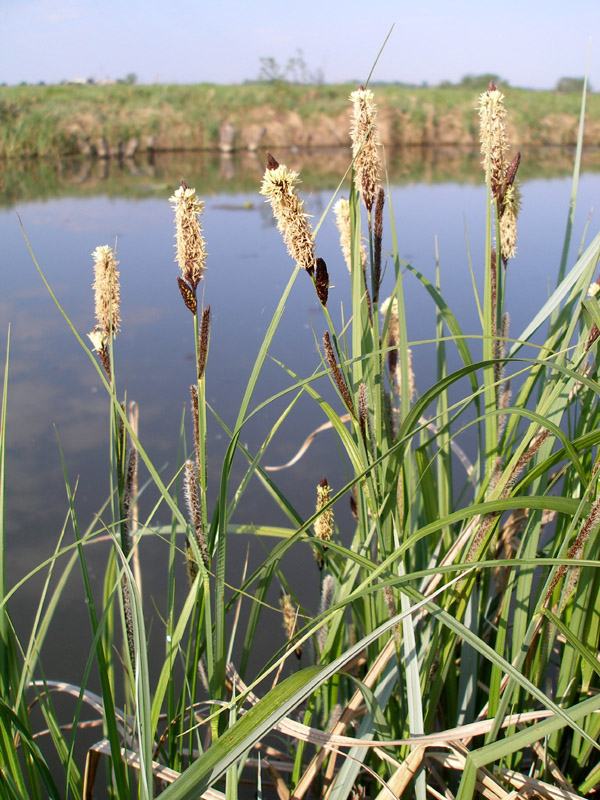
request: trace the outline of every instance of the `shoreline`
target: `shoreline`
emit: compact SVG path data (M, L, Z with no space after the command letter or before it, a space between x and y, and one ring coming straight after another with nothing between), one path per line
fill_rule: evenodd
M228 153L286 148L319 149L349 147L348 125L351 108L347 98L354 85L319 86L255 84L226 86L203 84L187 86L75 85L0 87L0 157L91 155L101 158L128 157L144 152L169 153L201 151ZM478 127L473 113L479 94L477 90L460 88L409 88L397 85L385 85L374 89L378 112L379 139L384 147L450 147L479 148ZM506 126L513 148L574 145L578 136L580 95L506 88L505 92L508 111ZM600 146L600 95L590 93L587 100L584 146Z

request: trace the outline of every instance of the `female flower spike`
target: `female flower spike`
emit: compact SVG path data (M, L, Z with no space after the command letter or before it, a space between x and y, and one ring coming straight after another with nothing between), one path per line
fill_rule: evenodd
M378 188L380 163L378 134L375 123L377 112L372 90L361 88L352 93L349 98L353 105L353 110L350 134L352 143L352 151L354 162L354 177L356 189L360 194L369 214L374 203Z
M287 168L284 164L279 164L269 153L267 164L260 191L271 205L278 229L282 235L290 255L296 262L298 266L304 269L312 276L314 272L316 259L313 233L308 222L308 216L304 211L304 203L298 196L296 187L300 182L298 173Z

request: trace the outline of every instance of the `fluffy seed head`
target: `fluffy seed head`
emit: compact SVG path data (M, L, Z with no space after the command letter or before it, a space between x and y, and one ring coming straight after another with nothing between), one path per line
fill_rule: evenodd
M309 217L304 210L304 203L298 196L296 188L300 181L298 173L289 169L283 164L279 164L270 154L266 170L264 174L260 192L270 204L280 232L291 256L296 262L298 266L313 274L316 260L315 255L314 237L308 221Z
M361 87L350 95L350 100L353 104L353 108L350 135L351 136L356 190L360 193L366 208L370 212L374 202L379 182L380 156L378 148L379 144L376 125L376 118L377 112L372 91Z
M176 259L182 274L183 279L190 285L195 292L197 285L202 278L205 267L207 255L202 230L202 226L199 218L204 209L204 202L199 200L195 191L183 181L181 185L169 199L175 212L176 240Z
M115 337L120 329L120 297L119 274L117 267L119 263L116 259L113 251L110 246L104 245L96 248L92 254L94 261L94 280L93 287L95 295L95 313L97 325L93 333L89 335L95 348L99 349L97 345L100 341L97 334L104 334L106 344L111 334Z
M504 122L506 115L506 110L504 106L504 96L496 87L492 81L488 90L480 95L479 102L480 136L481 152L483 156L482 165L486 173L489 167L491 174L491 183L494 196L498 197L506 169L506 162L505 155L508 148L508 142Z

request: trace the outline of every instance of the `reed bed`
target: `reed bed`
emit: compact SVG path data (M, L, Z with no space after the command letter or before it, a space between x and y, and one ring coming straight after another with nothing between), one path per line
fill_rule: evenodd
M102 783L111 797L230 800L250 791L282 800L408 797L432 798L585 797L600 785L599 598L598 385L595 359L600 313L593 282L600 255L600 233L568 261L584 126L581 121L562 261L554 287L523 331L511 332L505 298L517 241L519 156L509 148L504 95L492 84L479 100L482 179L487 187L486 249L474 266L473 298L479 311L480 330L464 332L438 286L400 259L377 132L377 100L369 87L353 91L349 198L333 197L325 215L335 215L340 232L340 263L347 262L352 300L336 327L328 309L329 274L307 206L299 194L300 176L269 154L260 193L270 205L290 257L290 275L250 373L237 418L229 427L207 403L206 366L210 357L210 270L210 243L203 238L201 198L185 181L172 193L182 314L188 315L195 356L190 382L191 437L182 437L183 458L176 472L166 477L152 464L137 433L136 408L125 402L114 356L127 327L120 321L117 255L106 245L95 250L95 326L87 339L63 315L105 390L111 423L110 496L86 529L81 528L65 468L69 524L57 539L55 555L38 569L46 579L28 642L17 639L8 609L20 585L10 586L0 527L0 787L3 798L93 797ZM298 376L292 364L279 364L290 385L276 396L256 404L253 398L296 280L311 281L322 310L322 329L314 332L322 358L311 375ZM77 686L46 679L42 646L66 580L75 568L81 575L95 645ZM277 486L280 469L292 469L322 428L336 434L351 478L335 488L320 474L305 491L314 493L315 512L303 518ZM436 311L434 346L438 380L419 396L415 387L403 286L408 279L421 281ZM148 660L148 607L136 558L148 536L164 539L169 588L160 615L165 648L156 674ZM287 465L268 465L270 443L301 396L314 401L316 429ZM317 612L299 604L281 560L301 548L312 550L322 589ZM279 611L288 641L256 672L249 665L254 640L265 620L271 588L282 585ZM259 566L231 587L230 537L251 528L255 536L276 539ZM273 529L252 518L245 527L232 521L246 491L256 491L257 481L289 523ZM276 402L285 406L255 452L243 445L244 427ZM109 537L113 546L100 595L90 576L87 550L100 537ZM92 713L103 730L83 763L76 757L79 729ZM219 426L229 442L223 462L207 470L208 426ZM7 356L0 437L0 502L4 510ZM145 519L137 518L137 498L151 487L159 499ZM61 719L56 693L76 697L75 719ZM354 521L350 535L335 522L349 503ZM241 481L233 482L233 461L240 456L247 466ZM478 451L467 455L460 443L474 431ZM92 663L99 673L100 693L88 689ZM157 525L157 510L169 510L171 525ZM33 719L33 706L44 715L45 737ZM384 265L394 279L383 297ZM383 231L389 231L392 249L382 252ZM187 583L183 592L178 564L185 562ZM219 489L209 505L209 477ZM328 379L334 399L320 389Z

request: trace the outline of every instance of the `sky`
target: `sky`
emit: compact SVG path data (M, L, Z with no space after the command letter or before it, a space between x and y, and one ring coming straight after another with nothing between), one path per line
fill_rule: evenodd
M139 83L239 83L257 78L263 58L273 58L282 68L301 51L309 73L320 72L326 82L365 81L392 26L393 30L375 68L372 80L437 84L442 81L458 82L465 74L495 73L515 87L553 88L561 77L583 76L589 53L591 86L600 90L600 0L411 0L175 0L0 0L0 83L57 83L64 79L118 79L134 72Z

